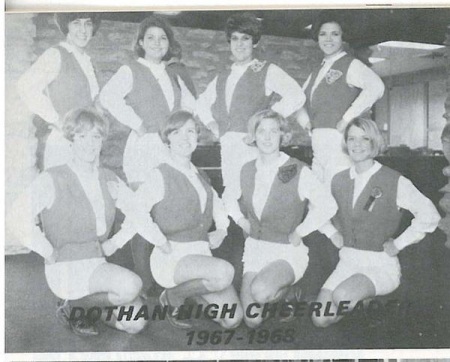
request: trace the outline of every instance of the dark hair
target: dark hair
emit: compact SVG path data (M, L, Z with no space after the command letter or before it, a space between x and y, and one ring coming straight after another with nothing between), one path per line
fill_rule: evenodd
M249 119L248 124L248 131L247 135L244 139L244 142L252 146L256 146L256 132L259 126L264 119L272 119L277 122L280 128L281 134L280 142L280 146L287 146L291 140L292 136L292 132L288 122L285 118L278 113L270 109L266 109L268 110L263 110L256 113Z
M57 25L59 29L64 35L68 35L68 27L69 23L77 19L91 19L93 26L93 31L92 35L95 35L100 25L101 21L101 13L81 12L75 13L55 13L54 18Z
M262 30L262 22L255 15L251 13L246 12L244 13L239 13L228 18L225 29L226 33L227 41L230 42L232 33L237 32L243 33L252 36L252 40L253 44L257 44L261 38Z
M369 119L362 117L358 117L350 121L346 127L344 133L343 144L343 148L344 152L348 154L347 139L348 141L348 134L351 127L354 126L363 130L370 139L372 148L371 157L376 157L380 154L385 151L386 147L385 141L376 123Z
M76 133L79 133L85 130L90 130L96 127L103 138L106 139L109 131L109 124L107 120L101 116L98 112L93 109L87 108L78 108L70 111L65 115L62 130L65 138L72 142Z
M311 35L313 40L318 41L318 36L321 28L323 24L330 23L335 23L339 25L342 31L342 39L344 40L347 33L346 22L345 22L341 13L334 11L321 11L313 24L311 31Z
M175 39L171 48L171 58L177 57L175 58L181 59L182 57L182 49L180 43L176 40Z
M200 124L192 113L183 110L179 110L174 112L170 114L165 123L161 128L160 132L160 136L162 140L165 144L170 144L168 137L172 132L179 129L185 125L190 119L194 121L197 133L200 134Z
M146 33L149 28L154 27L161 28L165 33L169 41L169 48L162 60L169 60L172 56L172 48L174 45L175 40L173 31L169 23L163 18L159 16L155 15L151 15L143 20L140 24L138 30L137 36L134 47L134 51L138 57L145 57L145 52L141 45L140 46L140 41L144 39Z

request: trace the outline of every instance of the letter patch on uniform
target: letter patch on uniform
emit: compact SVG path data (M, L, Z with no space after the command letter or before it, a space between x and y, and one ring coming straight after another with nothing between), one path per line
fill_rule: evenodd
M330 85L337 81L343 74L342 72L338 70L330 69L327 73L325 77L326 83Z
M278 173L278 178L284 183L286 183L293 179L296 175L298 170L296 163L291 165L285 166L280 167Z

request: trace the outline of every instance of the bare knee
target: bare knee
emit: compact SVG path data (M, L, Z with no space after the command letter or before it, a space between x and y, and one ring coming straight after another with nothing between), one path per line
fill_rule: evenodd
M243 311L241 307L239 307L233 317L225 318L220 320L219 322L222 327L226 329L234 329L238 327L241 323L243 318Z
M326 328L333 324L335 322L329 317L319 316L313 315L312 318L312 322L314 325L315 326L321 328Z
M127 303L131 302L136 299L140 292L143 284L141 278L137 275L131 272L124 281L117 292L120 302L119 304Z
M208 289L211 291L220 291L225 289L229 287L232 283L234 276L234 272L235 274L234 268L231 264L226 261L221 260L218 264L215 271L215 275L208 279Z
M122 324L123 329L122 330L130 334L136 334L140 332L146 327L147 323L148 322L144 319L139 319L137 320L129 321L122 323Z
M254 329L259 327L262 323L264 321L262 317L258 316L254 318L250 318L246 316L245 318L244 316L244 321L247 327Z
M251 284L250 288L252 297L255 301L261 304L268 303L274 300L274 293L264 281L255 278Z

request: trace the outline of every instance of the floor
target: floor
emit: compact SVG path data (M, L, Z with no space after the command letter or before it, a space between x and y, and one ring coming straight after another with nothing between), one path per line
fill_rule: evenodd
M175 329L165 320L150 321L147 328L141 334L131 336L101 325L101 333L98 337L86 338L78 337L57 322L55 316L56 299L47 287L44 277L42 260L35 254L6 256L6 271L6 352L63 352L104 351L146 351L239 350L341 349L404 348L450 348L450 291L447 278L450 273L450 251L444 247L444 235L437 231L418 244L404 250L400 258L402 266L402 286L388 297L380 298L381 305L386 305L387 301L398 300L401 307L395 312L386 310L375 319L362 312L349 316L336 325L324 330L315 328L308 317L300 317L288 324L281 324L276 317L267 320L255 334L243 324L237 329L231 341L225 345L225 335L222 331L223 340L215 344L211 338L204 344L207 332L199 336L199 331L218 331L222 330L213 322L206 319L194 320L196 334L189 345L189 332ZM304 295L313 296L317 291L326 276L320 265L320 257L330 249L327 240L315 232L305 241L310 247L310 266L301 282ZM227 259L237 267L235 285L239 289L242 247L242 236L234 225L230 236L216 252L217 256ZM125 247L113 257L112 261L127 267L132 267L129 249ZM155 293L149 300L149 310L154 310L160 290L155 287ZM293 336L292 340L278 341L277 333Z

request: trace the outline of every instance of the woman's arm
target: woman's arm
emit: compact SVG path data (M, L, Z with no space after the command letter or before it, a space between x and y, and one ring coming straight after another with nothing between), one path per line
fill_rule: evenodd
M304 92L296 80L295 80L283 70L274 64L270 64L267 72L267 76L265 81L266 95L269 95L274 92L281 96L281 100L273 105L272 109L284 117L288 117L303 106L306 100Z
M394 255L409 245L416 243L423 239L426 234L433 232L436 228L440 219L440 216L434 204L417 189L410 180L402 176L398 180L397 196L397 200L396 200L398 207L408 210L413 214L414 218L408 228L399 236L393 241L385 243L385 248L388 248L387 252ZM393 245L395 249L392 248Z
M361 92L348 109L343 116L343 122L341 126L343 131L348 123L354 118L359 116L364 112L370 109L376 101L380 99L383 95L385 87L383 82L379 76L367 66L357 59L354 59L348 69L346 80L350 86L361 89Z
M196 109L196 100L180 76L177 76L181 91L181 105L182 109L186 110L192 113L195 113Z
M227 230L229 225L229 221L227 213L224 205L222 201L219 197L215 190L211 190L213 191L213 218L216 226L216 230L210 233L209 234L209 238L211 249L215 249L219 247L227 234Z
M121 123L140 133L142 130L143 121L135 112L132 107L126 104L125 98L131 91L133 87L133 77L131 69L124 64L111 78L106 84L100 92L99 99L103 107L104 107Z
M209 84L204 92L201 94L196 102L195 111L199 118L202 123L213 132L216 137L219 136L217 123L214 118L211 111L211 106L215 103L217 95L216 96L216 92L217 76Z
M51 207L54 201L55 193L53 182L51 176L47 173L43 171L31 184L14 202L10 210L6 216L6 226L11 233L17 237L24 246L40 255L49 262L55 262L52 260L54 248L41 230L36 224L36 218L43 210Z
M46 92L48 85L54 81L58 75L61 67L61 56L59 51L55 48L50 48L44 52L30 68L19 78L18 85L18 91L21 98L27 106L29 110L43 119L47 122L56 126L61 127L60 123L59 116Z
M322 230L328 222L335 214L337 210L337 205L329 190L320 182L308 167L303 167L300 175L298 189L298 194L302 200L308 199L308 214L300 225L296 228L295 232L302 238L314 231L320 229Z

